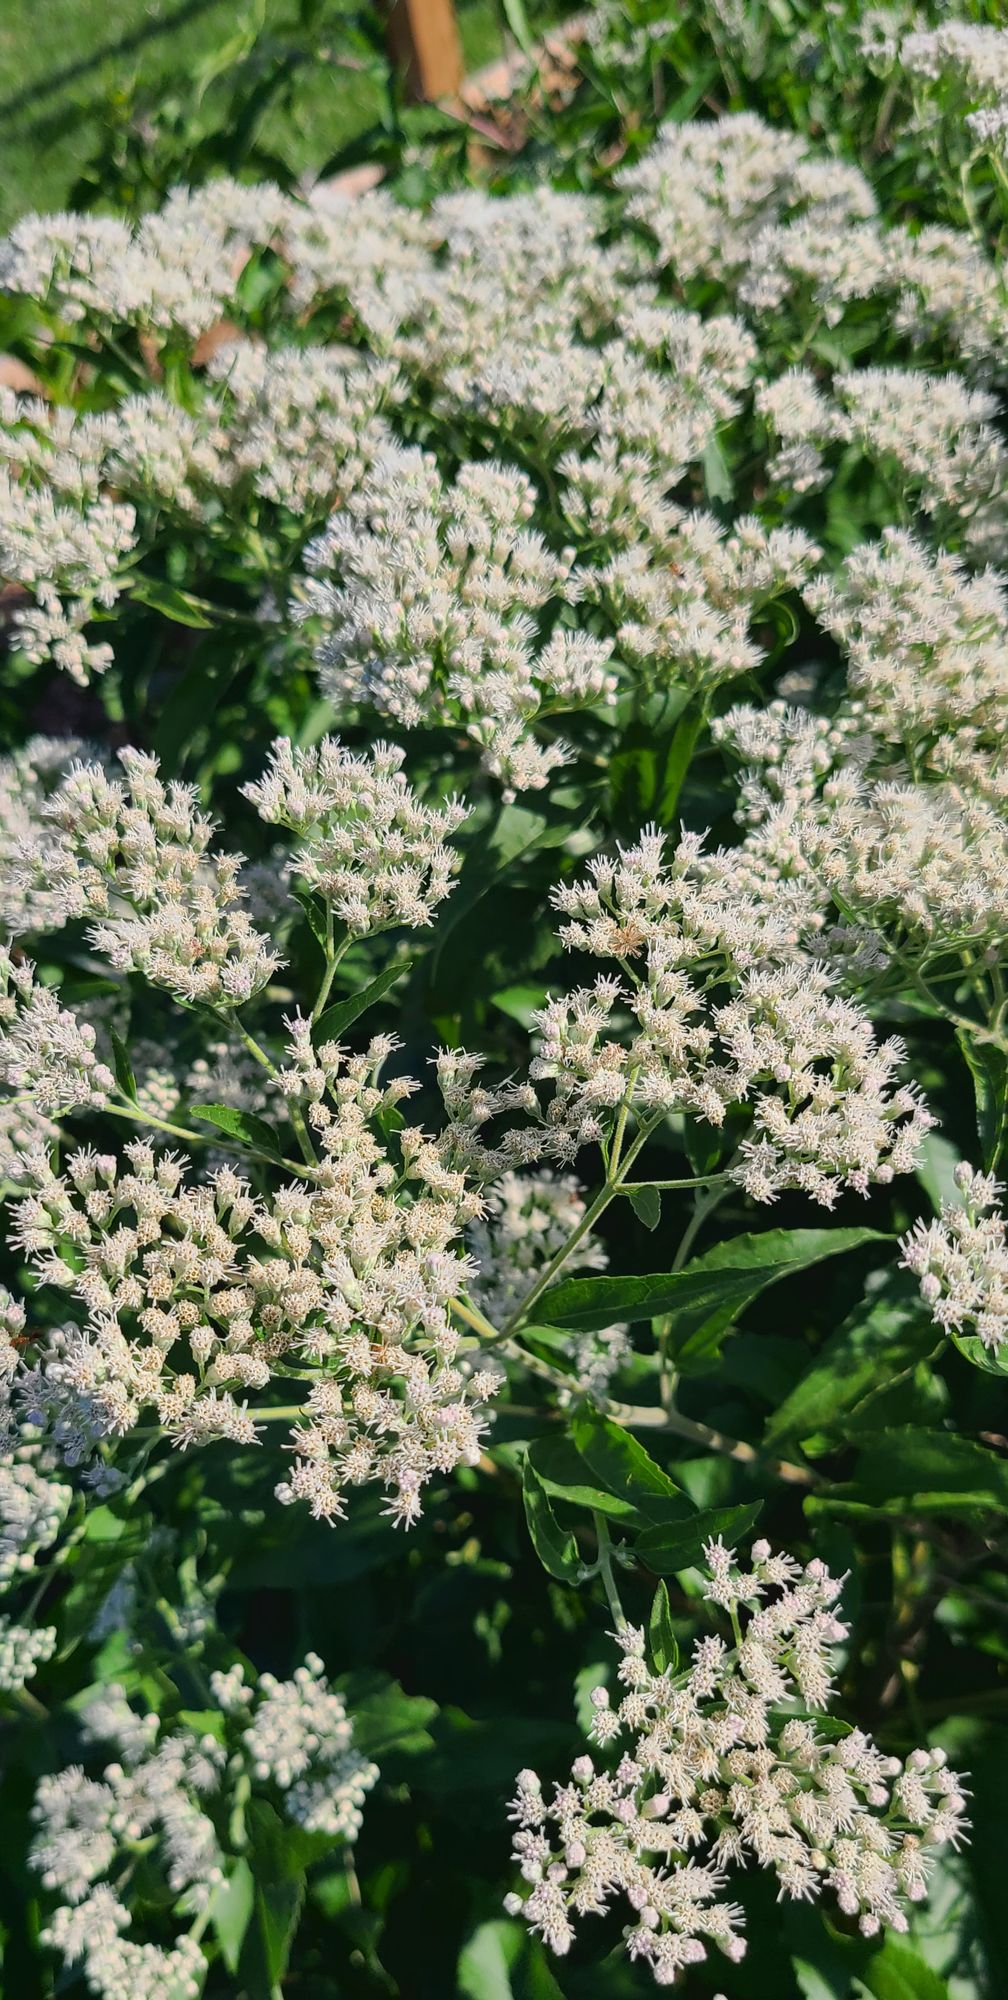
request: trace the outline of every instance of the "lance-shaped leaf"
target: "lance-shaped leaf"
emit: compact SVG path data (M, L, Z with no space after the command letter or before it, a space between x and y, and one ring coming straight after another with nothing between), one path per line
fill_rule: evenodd
M572 1534L561 1527L549 1497L533 1466L526 1460L523 1473L523 1498L530 1535L538 1556L549 1574L562 1581L576 1582L580 1566L577 1545Z
M411 970L413 960L402 959L388 966L366 986L326 1010L315 1024L312 1031L316 1047L336 1039L361 1015L380 1000L395 984Z
M536 1305L537 1319L583 1331L625 1321L671 1316L670 1350L681 1373L695 1369L715 1358L722 1337L744 1308L771 1284L823 1260L886 1238L875 1230L859 1228L778 1230L740 1236L717 1245L679 1271L630 1277L612 1276L568 1280L549 1289Z

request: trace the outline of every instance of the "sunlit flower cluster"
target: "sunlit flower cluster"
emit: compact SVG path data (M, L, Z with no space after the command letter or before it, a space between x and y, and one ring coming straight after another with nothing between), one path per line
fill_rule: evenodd
M945 1331L975 1335L995 1358L1008 1338L1008 1244L1005 1219L996 1206L1004 1187L991 1176L975 1172L966 1162L955 1169L957 1198L943 1200L939 1219L928 1223L918 1222L901 1244L903 1264L918 1278L921 1296L937 1325Z
M907 1929L907 1906L924 1898L933 1850L964 1838L966 1806L960 1783L940 1750L917 1750L905 1761L884 1754L859 1729L842 1736L819 1731L801 1710L827 1710L831 1697L830 1648L847 1634L834 1609L842 1586L817 1559L804 1566L757 1541L746 1568L718 1542L707 1545L705 1597L731 1620L735 1644L714 1633L697 1640L689 1669L657 1673L648 1664L643 1631L626 1625L617 1630L619 1697L614 1705L605 1685L594 1689L592 1739L602 1750L618 1745L619 1763L578 1755L568 1780L547 1797L534 1770L520 1772L513 1806L515 1858L528 1889L507 1902L560 1955L570 1950L580 1919L626 1903L625 1949L649 1967L658 1985L669 1985L716 1949L734 1963L744 1956L743 1911L725 1896L728 1873L753 1860L776 1876L781 1898L814 1899L829 1893L865 1936Z

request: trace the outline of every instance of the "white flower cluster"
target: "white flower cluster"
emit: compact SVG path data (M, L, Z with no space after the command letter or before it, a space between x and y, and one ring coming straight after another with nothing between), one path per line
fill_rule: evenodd
M328 1686L320 1657L310 1653L288 1682L279 1682L272 1674L259 1676L258 1699L249 1726L242 1732L243 1751L257 1783L273 1782L283 1793L285 1815L310 1833L325 1833L348 1844L356 1839L363 1821L362 1803L379 1776L378 1768L352 1748L353 1726L341 1697ZM239 1690L232 1677L228 1698L244 1702L253 1692L243 1685Z
M182 1000L233 1009L264 989L281 961L241 907L240 856L209 852L215 823L200 811L193 786L160 780L156 758L129 748L119 753L126 779L111 779L100 764L74 765L43 807L44 833L26 845L22 870L31 894L35 882L46 882L63 921L91 917L90 941L117 971L138 971Z
M807 369L793 368L784 376L759 384L755 405L767 421L779 446L767 469L780 487L802 494L826 483L831 473L823 455L830 447L857 448L896 476L900 497L910 498L944 541L958 540L974 559L999 560L1008 548L1004 495L1008 458L995 427L998 405L993 396L969 387L959 375L895 368L863 369L835 374L832 399L825 395L816 377Z
M399 924L419 929L431 924L435 908L451 892L455 858L446 842L466 818L466 808L454 798L439 806L424 805L403 774L404 751L379 742L365 755L354 754L329 736L310 750L296 749L286 737L276 739L264 778L242 788L264 821L291 829L299 838L291 870L323 899L352 935L365 936Z
M742 895L733 872L719 885L717 867L702 867L699 841L685 836L667 862L662 835L647 831L636 845L590 864L587 881L557 888L553 902L567 920L560 933L566 946L619 962L625 974L549 1002L537 1018L542 1045L532 1067L532 1078L552 1078L567 1123L576 1115L581 1133L627 1105L644 1119L682 1110L720 1127L734 1107L751 1106L751 1126L729 1171L755 1200L772 1200L782 1188L796 1187L829 1208L844 1185L865 1194L870 1184L911 1169L932 1120L913 1085L894 1083L906 1052L897 1038L879 1045L867 1014L830 990L828 975L804 958L795 943L793 913L788 902ZM629 1030L616 1039L621 1016Z
M557 1954L568 1952L580 1917L603 1914L620 1899L630 1907L625 1950L649 1966L658 1985L669 1985L716 1947L732 1962L744 1956L743 1912L724 1896L727 1873L753 1859L777 1877L781 1898L814 1899L829 1891L866 1937L908 1927L906 1906L924 1898L932 1850L962 1840L966 1823L962 1786L940 1750L917 1750L905 1761L884 1755L862 1731L825 1739L796 1709L826 1709L831 1697L829 1646L847 1635L834 1610L841 1587L818 1559L803 1565L755 1542L747 1570L719 1542L708 1544L706 1598L730 1616L736 1644L713 1635L697 1640L689 1670L657 1673L648 1666L643 1632L627 1625L618 1630L620 1698L614 1707L605 1686L594 1690L593 1740L602 1748L622 1740L620 1760L611 1771L582 1754L548 1801L534 1771L520 1773L513 1807L515 1860L529 1889L506 1902Z
M198 1996L208 1965L191 1923L205 1913L229 1874L228 1832L234 1801L250 1788L279 1796L281 1810L290 1821L344 1843L354 1840L361 1824L361 1804L379 1772L352 1748L352 1726L340 1697L329 1690L320 1661L313 1654L288 1683L267 1675L247 1682L243 1666L210 1675L220 1726L201 1735L182 1718L166 1729L156 1714L140 1714L117 1684L102 1689L83 1710L85 1743L111 1747L116 1755L94 1779L78 1764L40 1781L33 1813L37 1829L30 1858L46 1890L62 1897L42 1937L70 1968L79 1967L96 2000L164 2000L164 1995ZM127 1908L121 1870L143 1842L146 1887L132 1891ZM174 1917L178 1930L170 1946L130 1935L137 1918L162 1932Z
M321 625L316 652L324 688L335 702L365 701L405 728L432 722L461 724L480 749L485 763L512 791L543 786L565 753L561 742L541 744L529 727L539 712L614 699L616 685L607 642L564 627L547 630L541 614L564 585L570 601L572 550L555 555L529 523L535 507L535 490L524 473L493 463L468 463L446 486L431 457L414 449L390 454L307 553L313 576L305 586L304 611Z
M1004 137L1008 106L1008 33L1002 28L953 19L935 28L920 28L904 36L899 47L899 62L911 77L927 85L951 85L957 97L974 103L979 108L967 116L967 123L982 145Z
M23 593L25 601L15 605L14 621L21 650L33 665L51 660L80 684L109 667L113 656L110 644L88 640L84 630L98 610L109 611L121 593L120 565L134 544L136 518L133 506L100 490L98 438L92 433L84 449L70 451L66 434L73 417L60 419L50 430L45 406L32 400L23 412L11 390L0 392L0 468L0 576Z
M35 736L20 749L0 759L0 924L6 937L16 938L30 932L59 928L64 919L60 891L52 892L43 878L26 883L22 856L41 836L45 804L53 789L61 782L72 763L83 755L84 747L77 739L60 739Z
M464 1378L456 1361L459 1338L449 1319L449 1300L471 1274L462 1236L481 1204L436 1146L414 1128L402 1129L394 1159L374 1129L417 1086L403 1077L382 1088L377 1073L396 1045L391 1037L376 1039L364 1055L349 1058L335 1043L313 1048L307 1021L292 1022L291 1059L276 1086L302 1113L322 1158L309 1186L297 1181L261 1198L229 1167L199 1184L187 1183L185 1162L137 1141L127 1146L125 1162L89 1151L73 1152L58 1175L43 1152L24 1157L12 1232L43 1282L74 1295L85 1309L86 1324L54 1335L16 1385L23 1409L52 1437L70 1463L89 1457L98 1441L130 1431L150 1404L165 1429L183 1448L223 1437L247 1445L257 1441L256 1413L235 1397L316 1364L293 1437L294 1465L277 1492L282 1500L304 1499L318 1518L334 1519L345 1512L344 1489L376 1479L390 1490L386 1511L407 1525L419 1516L421 1487L435 1474L478 1459L484 1420L479 1404L497 1385L492 1369Z
M391 438L383 411L401 397L402 387L391 364L359 358L349 349L306 346L273 351L239 336L226 345L210 359L195 408L183 407L159 387L128 396L107 412L81 414L0 389L0 574L14 590L13 623L19 647L32 664L50 660L82 683L109 666L113 650L84 632L99 611L107 612L131 584L131 566L125 559L157 536L163 518L196 520L212 537L236 529L261 567L264 558L259 516L282 508L294 520L282 533L300 551L305 525L354 491Z
M57 1479L31 1447L14 1448L6 1410L0 1418L0 1431L7 1454L0 1462L0 1595L11 1593L35 1571L37 1557L46 1553L59 1538L72 1498L71 1488ZM15 1611L0 1613L0 1692L15 1692L24 1687L56 1650L58 1639L56 1628L33 1619L30 1624L21 1624ZM0 1288L0 1317L9 1351L0 1358L5 1399L19 1358L7 1331L19 1332L24 1317Z
M959 1199L942 1201L940 1219L927 1223L919 1221L901 1243L902 1262L919 1280L921 1296L936 1323L943 1331L974 1333L995 1358L1008 1340L1008 1234L1004 1217L997 1209L998 1198L1005 1188L991 1176L975 1172L967 1163L960 1163L954 1174Z
M57 1628L35 1622L28 1626L22 1625L5 1614L0 1614L0 1692L8 1693L17 1692L36 1676L38 1668L52 1657L58 1642Z
M863 726L882 739L884 760L909 750L915 777L949 778L967 793L975 792L996 807L1008 803L1008 789L1003 770L1003 745L1008 726L1008 597L997 573L968 574L961 558L942 550L931 555L909 532L889 528L877 542L857 546L834 579L818 578L805 589L806 600L820 623L845 651L849 689Z
M1008 608L1001 579L992 571L970 576L960 558L943 550L932 554L908 531L888 529L877 544L860 544L833 579L818 578L805 586L806 603L847 656L847 687L831 714L809 715L777 703L762 711L739 707L714 722L714 735L744 760L737 815L746 831L733 863L737 883L752 882L763 900L790 901L798 934L807 941L821 933L823 951L845 960L852 975L890 971L894 984L948 970L964 950L970 955L981 1013L993 1010L1008 921L1008 829L1004 747L1008 722Z
M72 1489L38 1468L31 1456L23 1455L0 1461L0 1590L7 1588L20 1577L34 1569L36 1556L49 1548L56 1541L65 1520L72 1496Z
M767 528L754 516L740 517L727 533L711 514L683 515L658 543L640 541L580 574L584 597L601 603L614 624L618 647L644 690L673 684L709 692L721 680L754 672L765 657L748 629L770 599L804 583L822 552L800 529Z
M95 1028L80 1022L71 1011L60 1006L56 991L37 982L33 964L28 959L17 959L5 948L0 946L0 1081L15 1093L30 1095L36 1110L45 1116L76 1108L102 1108L114 1086L113 1073L95 1054Z
M174 340L207 332L222 316L253 246L268 246L290 209L286 197L269 184L252 187L222 177L199 189L175 188L161 211L143 217L134 228L118 218L74 213L26 216L0 247L0 288L41 301L57 323L137 326Z
M357 489L376 458L388 447L390 433L383 412L401 399L403 388L392 365L360 359L351 349L315 346L290 347L279 351L249 342L221 349L208 366L210 381L217 386L210 407L223 432L215 484L240 494L242 481L260 498L283 508L300 519L311 518L345 500ZM157 491L166 490L162 481L154 481Z

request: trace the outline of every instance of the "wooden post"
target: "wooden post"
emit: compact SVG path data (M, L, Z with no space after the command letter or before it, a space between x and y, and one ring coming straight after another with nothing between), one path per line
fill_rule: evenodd
M431 101L456 93L463 76L462 52L452 0L390 0L386 15L386 37L390 58L403 69L407 93L415 101Z

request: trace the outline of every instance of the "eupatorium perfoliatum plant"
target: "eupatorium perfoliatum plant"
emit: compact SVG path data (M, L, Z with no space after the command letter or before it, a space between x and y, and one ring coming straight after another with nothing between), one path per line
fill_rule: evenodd
M364 193L207 180L138 215L25 216L0 248L0 601L5 649L0 772L0 1141L5 1257L0 1303L0 1713L9 1802L0 1877L0 1965L11 1999L622 2000L655 1982L707 2000L999 2000L1008 1954L998 1858L1005 1785L1008 1278L1003 1181L1008 1110L1008 623L1003 262L1008 33L989 12L708 4L673 16L631 0L581 22L567 62L525 79L489 152L431 125L375 140L385 179Z

